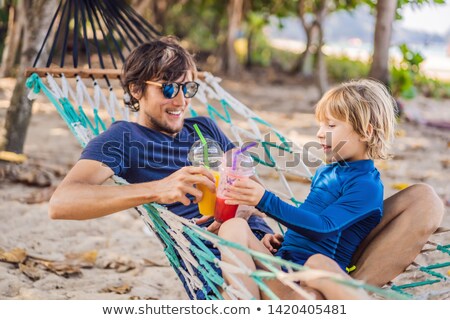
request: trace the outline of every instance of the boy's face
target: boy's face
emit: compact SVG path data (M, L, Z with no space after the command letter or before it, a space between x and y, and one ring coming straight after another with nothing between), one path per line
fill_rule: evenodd
M185 98L181 89L178 93L177 96L171 99L164 97L161 87L154 85L147 85L145 91L139 100L140 106L139 124L169 135L174 136L183 129L185 114L191 99L189 98ZM192 74L189 72L183 76L176 80L177 83L184 83L188 81L192 81ZM156 81L162 84L164 81Z
M327 118L319 122L319 131L317 132L317 136L325 154L326 160L327 163L345 160L346 161L352 161L368 159L367 152L367 145L355 131L350 124L344 121L338 120L328 115Z

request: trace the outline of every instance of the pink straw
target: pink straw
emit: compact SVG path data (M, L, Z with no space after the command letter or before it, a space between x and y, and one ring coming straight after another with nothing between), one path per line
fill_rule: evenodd
M251 142L246 146L240 149L233 154L232 169L232 170L236 170L237 162L237 156L242 153L253 147L257 145L257 142Z

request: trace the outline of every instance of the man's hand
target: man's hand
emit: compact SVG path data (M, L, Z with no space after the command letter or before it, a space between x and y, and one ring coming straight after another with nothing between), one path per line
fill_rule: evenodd
M180 202L186 206L191 203L190 199L185 195L189 194L195 197L194 203L198 203L202 199L203 195L201 191L197 189L194 185L199 184L205 185L211 192L215 193L215 183L214 176L205 168L188 166L190 167L185 167L179 170L167 177L159 181L158 180L157 200L156 202L163 204L170 204L176 202Z
M283 241L284 241L284 237L280 234L266 234L261 241L263 244L270 252L275 253L276 253L281 246Z
M264 195L265 191L264 187L259 184L259 183L248 178L237 179L225 192L225 195L228 200L225 200L225 203L231 205L236 204L243 205L256 206Z

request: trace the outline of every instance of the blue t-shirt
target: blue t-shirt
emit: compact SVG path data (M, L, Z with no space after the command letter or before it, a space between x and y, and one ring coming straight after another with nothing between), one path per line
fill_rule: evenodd
M310 193L304 203L299 207L295 207L281 200L272 193L267 191L256 207L288 227L282 246L277 254L283 258L302 264L313 254L321 253L336 261L344 271L350 263L353 255L360 243L381 220L383 204L383 187L378 170L375 168L372 160L362 160L350 162L340 163L338 162L322 166L317 171L312 181Z
M113 170L115 175L122 177L130 183L138 183L161 180L185 166L190 165L188 158L188 152L195 141L200 140L193 126L197 124L204 137L217 141L223 150L227 151L235 146L225 135L210 118L204 117L185 118L183 129L174 137L168 135L133 122L121 121L114 122L108 130L91 140L82 152L80 159L86 159L95 160L105 164ZM192 203L186 206L179 202L165 205L172 212L187 219L197 218L201 217L197 204ZM250 227L263 233L273 232L268 226L263 219L257 216L250 216L249 221ZM192 195L187 196L193 201Z

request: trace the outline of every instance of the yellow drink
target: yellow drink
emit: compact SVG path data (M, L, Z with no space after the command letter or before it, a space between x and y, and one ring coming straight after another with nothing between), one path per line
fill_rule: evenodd
M203 193L203 197L202 199L198 204L200 214L204 215L205 216L213 216L214 214L216 199L216 194L211 192L207 187L201 184L200 184L196 187ZM211 174L212 173L215 179L215 183L216 189L217 190L220 175L219 172L210 170Z

